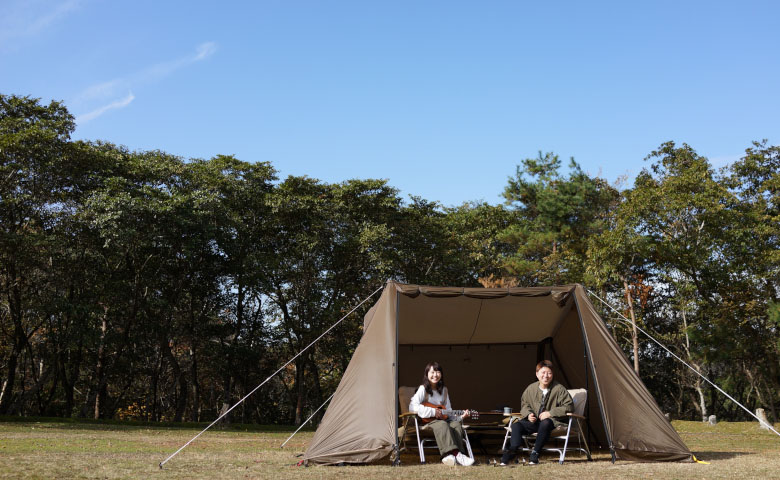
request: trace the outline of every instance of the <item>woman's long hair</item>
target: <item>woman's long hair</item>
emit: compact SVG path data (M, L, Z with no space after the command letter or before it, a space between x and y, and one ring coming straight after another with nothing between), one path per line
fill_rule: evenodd
M428 378L428 372L432 369L441 373L442 375L440 380L437 384L437 392L441 394L445 386L443 379L443 370L439 363L434 361L427 364L424 370L423 381L422 385L423 385L428 395L433 395L433 390L431 384Z

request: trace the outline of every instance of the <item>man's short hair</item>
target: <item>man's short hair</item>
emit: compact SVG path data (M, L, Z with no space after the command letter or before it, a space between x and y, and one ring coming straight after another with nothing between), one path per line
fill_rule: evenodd
M546 367L551 369L552 371L553 367L553 363L549 360L543 360L537 364L536 367L536 372L537 372L542 368Z

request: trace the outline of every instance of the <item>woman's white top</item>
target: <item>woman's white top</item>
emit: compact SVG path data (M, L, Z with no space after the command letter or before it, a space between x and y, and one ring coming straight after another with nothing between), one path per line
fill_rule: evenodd
M427 402L438 405L444 405L445 410L452 410L447 388L443 388L441 393L434 389L432 394L428 395L422 384L411 398L409 407L409 411L415 413L422 418L430 418L435 417L436 409L421 404ZM449 415L448 420L461 421L461 416Z

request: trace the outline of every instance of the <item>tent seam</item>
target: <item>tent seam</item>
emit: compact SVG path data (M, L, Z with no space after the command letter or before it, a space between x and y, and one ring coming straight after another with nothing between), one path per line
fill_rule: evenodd
M484 299L480 299L479 309L477 314L477 318L471 335L467 343L467 347L468 346L470 345L479 323L480 318L481 314L481 310L483 305Z

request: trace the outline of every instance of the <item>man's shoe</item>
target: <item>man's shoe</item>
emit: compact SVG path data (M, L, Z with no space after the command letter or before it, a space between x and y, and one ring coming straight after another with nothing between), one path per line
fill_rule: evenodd
M474 459L465 455L464 454L459 452L455 458L458 464L462 465L463 466L469 466L473 465L474 461Z
M529 460L528 464L531 465L537 465L539 462L539 454L532 450L529 456Z
M450 454L442 458L442 463L449 466L453 466L456 465L456 458L454 455Z
M509 464L516 456L516 451L508 450L506 450L503 455L501 459L500 466L505 466Z

